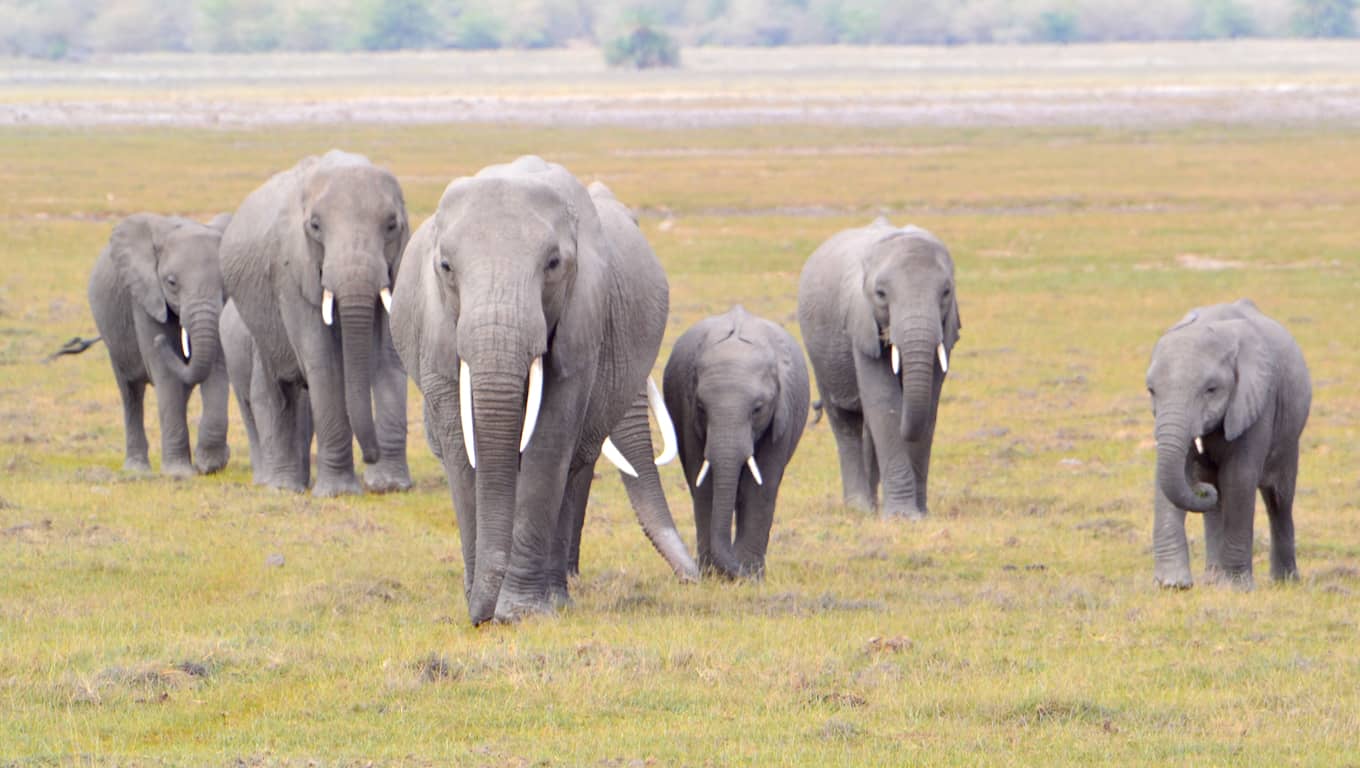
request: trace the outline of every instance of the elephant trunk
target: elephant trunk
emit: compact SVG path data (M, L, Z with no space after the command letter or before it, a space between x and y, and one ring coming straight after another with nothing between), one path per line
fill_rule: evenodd
M220 353L220 343L218 323L222 307L219 299L217 302L207 301L198 302L181 315L180 320L186 344L182 339L168 340L163 347L163 353L176 377L187 386L195 386L206 380L213 368ZM184 351L187 361L176 354L175 347L182 344L188 349Z
M1156 481L1159 488L1169 501L1179 508L1201 513L1213 510L1217 504L1217 490L1207 483L1192 482L1188 475L1189 466L1187 459L1193 437L1183 412L1163 408L1156 418L1156 436L1158 457L1156 468Z
M919 441L927 437L932 417L934 384L942 335L938 318L915 317L907 319L893 336L900 355L900 370L899 375L902 391L900 431L908 441Z
M469 613L474 624L481 624L494 618L501 589L509 565L517 503L516 492L519 473L519 445L525 410L526 380L525 365L515 367L491 363L483 368L472 367L467 373L471 378L473 441L476 460L475 487L476 517L475 568L469 600Z
M679 578L684 581L698 581L699 571L675 525L666 500L655 463L650 460L652 448L646 395L640 395L623 420L615 427L610 437L626 456L638 457L631 461L639 476L635 479L624 475L624 483L639 523L647 537Z
M732 434L736 427L718 428L716 423L746 425L746 420L737 415L729 418L717 417L710 421L705 456L710 463L713 486L713 493L711 510L709 551L712 563L725 577L738 578L743 570L733 548L733 526L740 485L747 461L753 454L751 435L747 434Z
M372 356L374 345L374 327L376 306L375 291L362 291L356 294L343 295L338 299L341 328L346 411L351 428L360 445L363 461L369 464L377 463L380 456L372 408L371 384L373 375Z

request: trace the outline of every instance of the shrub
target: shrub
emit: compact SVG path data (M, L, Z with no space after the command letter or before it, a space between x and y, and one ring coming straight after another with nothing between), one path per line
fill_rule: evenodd
M1293 17L1293 27L1296 34L1308 37L1353 37L1356 31L1354 15L1357 0L1295 0L1295 11Z
M628 33L606 43L604 50L607 64L612 67L631 67L637 69L679 66L679 46L675 39L658 29L646 23L639 23Z

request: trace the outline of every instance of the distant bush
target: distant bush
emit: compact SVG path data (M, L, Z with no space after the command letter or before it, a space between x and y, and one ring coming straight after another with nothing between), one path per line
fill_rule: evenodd
M1061 10L1051 9L1041 13L1037 19L1035 35L1039 41L1054 43L1069 43L1077 40L1077 16L1069 10Z
M631 67L637 69L679 66L679 46L676 40L662 31L646 24L639 24L628 33L607 42L604 49L607 64L612 67Z
M1356 33L1355 14L1356 0L1295 0L1295 10L1293 18L1293 28L1296 34L1308 37L1353 37Z
M360 41L362 47L369 50L394 50L431 47L438 39L434 19L424 0L372 0L364 11L365 25Z

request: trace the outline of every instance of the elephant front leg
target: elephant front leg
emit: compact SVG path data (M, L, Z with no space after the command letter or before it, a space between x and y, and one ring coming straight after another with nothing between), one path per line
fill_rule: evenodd
M555 536L547 576L547 597L553 608L562 608L570 603L568 580L570 576L579 574L579 555L580 539L589 493L593 480L593 466L583 465L574 468L570 471L558 516Z
M250 385L250 406L258 436L260 460L254 470L257 483L284 490L305 491L309 473L298 446L303 415L299 410L301 395L300 388L278 381L266 372L257 353Z
M380 458L378 462L364 466L364 484L369 490L378 492L408 491L412 486L407 459L407 377L389 337L385 333L380 335L374 353L378 364L372 381L375 421Z
M871 441L867 439L863 417L860 412L840 408L831 403L823 394L824 409L836 443L843 487L843 499L846 506L864 511L872 511L876 505L876 483L872 482L870 462L866 460L866 454L872 450Z
M736 518L736 529L734 552L741 566L741 575L758 581L764 578L766 555L776 506L777 490L782 478L782 467L775 466L767 457L767 461L761 463L764 485L757 485L744 478L742 485Z
M146 386L146 381L131 382L124 380L120 376L117 380L124 413L125 429L125 458L123 469L130 472L148 472L150 467L144 421L144 398Z
M162 439L161 474L174 477L190 477L197 473L191 461L189 433L187 423L187 401L190 389L177 381L172 381L167 378L157 382L156 393Z
M553 606L549 596L549 584L554 562L554 543L558 541L560 518L568 477L568 464L572 451L552 446L547 439L531 443L522 458L517 487L509 562L499 592L494 613L496 621L511 622L529 614L551 612ZM544 419L540 416L539 430L545 428Z
M1235 462L1221 468L1219 472L1219 509L1222 515L1221 578L1236 589L1249 590L1253 587L1252 561L1254 517L1257 473L1252 471L1246 462Z
M1298 451L1295 445L1279 471L1277 481L1262 489L1271 528L1271 576L1274 581L1298 580L1299 576L1295 553L1295 539L1292 512L1297 472Z
M1154 579L1160 587L1176 589L1189 589L1194 585L1190 570L1189 549L1185 529L1186 512L1173 504L1157 486L1155 490L1154 550Z
M355 472L353 449L353 436L347 414L342 371L337 359L309 366L307 373L309 398L317 447L317 478L312 490L313 495L320 497L362 493L362 489Z
M227 465L230 455L227 439L228 427L228 402L230 398L230 388L225 359L219 356L215 363L212 371L199 387L202 409L198 430L197 446L194 455L194 465L199 472L209 474L219 471Z

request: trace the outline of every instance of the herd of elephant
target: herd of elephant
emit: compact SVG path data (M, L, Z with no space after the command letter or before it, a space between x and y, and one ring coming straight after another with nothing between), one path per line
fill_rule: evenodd
M467 605L474 624L552 610L568 601L568 577L578 571L581 531L595 464L601 453L619 468L630 502L647 537L680 579L762 577L780 482L808 420L810 385L803 350L786 330L739 307L697 323L676 340L659 388L651 377L669 315L667 277L632 214L602 183L585 186L561 166L528 156L449 183L434 214L412 234L397 178L358 155L332 151L277 174L212 223L136 214L117 224L92 273L88 299L107 347L124 407L127 470L150 470L142 409L146 384L156 387L164 474L211 473L227 465L227 393L234 390L245 425L255 483L321 495L408 490L406 397L408 375L424 397L424 432L447 477L461 535ZM1207 579L1250 586L1254 493L1263 491L1271 527L1271 574L1276 579L1296 578L1292 509L1300 435L1308 414L1312 386L1300 351L1288 332L1246 301L1193 310L1158 341L1147 376L1157 426L1155 577L1165 587L1191 586L1185 512L1204 513ZM845 503L890 517L919 518L927 514L927 480L939 398L961 328L952 258L929 231L879 221L833 235L809 257L798 287L798 322L838 452ZM692 558L671 516L656 467L678 455L692 496L698 559ZM196 385L203 403L196 446L191 453L185 402ZM664 440L655 457L649 413ZM361 479L353 458L356 439L364 465Z

